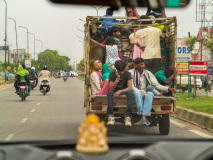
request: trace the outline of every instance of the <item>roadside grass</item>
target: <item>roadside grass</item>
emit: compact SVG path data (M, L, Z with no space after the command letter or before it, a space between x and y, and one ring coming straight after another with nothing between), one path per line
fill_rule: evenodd
M196 96L196 98L193 98L191 94L190 97L187 101L188 95L187 93L177 93L176 97L179 97L179 99L176 104L181 107L194 110L196 111L203 112L210 114L213 114L213 97Z
M78 79L85 80L85 76L83 75L79 76L78 75Z
M0 82L0 86L3 85L8 84L8 81L4 82Z

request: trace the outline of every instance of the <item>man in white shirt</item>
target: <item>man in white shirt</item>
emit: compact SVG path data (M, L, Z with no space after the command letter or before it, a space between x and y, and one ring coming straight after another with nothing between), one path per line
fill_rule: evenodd
M138 38L141 40L142 46L145 46L145 50L141 52L141 58L145 59L146 69L150 71L154 74L161 69L161 50L160 41L160 37L162 34L161 30L155 27L149 26L146 27L136 32L131 34L129 38L131 43L137 43L136 38ZM152 25L152 21L143 21L143 25ZM143 19L149 19L151 18L147 17Z
M152 102L154 97L153 90L153 88L151 92L150 89L151 87L166 92L170 91L172 92L176 92L176 90L175 88L171 88L164 86L160 85L154 75L149 71L145 70L145 63L143 58L136 58L135 61L135 68L129 71L131 73L132 79L132 90L135 98L137 109L137 113L142 116L140 122L140 124L147 125L151 124L146 120L146 116L150 116L151 111L152 107ZM148 87L147 85L148 83Z

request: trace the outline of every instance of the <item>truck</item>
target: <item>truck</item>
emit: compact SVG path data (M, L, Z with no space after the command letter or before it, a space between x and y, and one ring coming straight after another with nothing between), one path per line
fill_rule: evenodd
M86 19L85 29L84 34L85 32L85 62L84 66L85 70L84 98L84 106L86 109L86 114L95 114L99 116L102 121L107 121L107 105L108 107L107 99L107 95L91 95L91 89L89 81L89 76L90 70L89 63L92 58L93 60L95 54L93 50L90 49L90 33L95 32L101 29L97 24L102 23L110 24L106 22L99 21L99 19L110 18L116 19L117 21L127 19L137 19L134 17L104 17L88 16ZM152 105L151 116L146 118L150 121L150 127L159 127L159 131L161 135L168 135L170 130L170 115L175 114L176 112L176 94L169 97L163 96L155 96ZM166 38L166 45L168 46L169 54L169 68L173 69L176 65L177 40L177 22L176 17L170 17L166 18L149 19L150 21L157 20L161 21L165 27L165 33L163 33L163 38ZM126 110L127 99L125 95L121 95L114 99L114 104L113 108L116 121L123 123L124 119L124 115ZM122 58L126 63L128 65L133 63L133 50L126 50L126 48L129 44L128 37L124 34L121 35L122 51ZM132 118L131 120L133 125L137 125L137 123L142 116L137 115L137 109L136 104L134 99L133 105ZM99 48L98 54L105 55L104 50ZM145 25L135 25L134 28L136 30L141 28ZM148 20L143 20L138 20L139 22ZM123 26L127 25L129 24L122 24ZM98 59L102 61L102 58ZM116 23L112 25L117 25ZM176 84L173 86L176 87Z

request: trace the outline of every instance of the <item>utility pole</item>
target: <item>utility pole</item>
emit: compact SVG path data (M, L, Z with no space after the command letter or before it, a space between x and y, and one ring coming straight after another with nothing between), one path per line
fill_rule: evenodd
M16 62L18 63L14 66L16 66L16 70L17 69L19 62L18 50L18 46L17 35L17 28L16 21L12 18L8 18L14 21L15 25L16 38L16 42L17 54L17 61L16 58L16 54L15 57L15 64Z
M6 64L6 55L7 45L6 47L7 43L7 4L6 0L4 0L5 4L5 40L4 38L5 44L5 83L6 81L6 67L7 69Z

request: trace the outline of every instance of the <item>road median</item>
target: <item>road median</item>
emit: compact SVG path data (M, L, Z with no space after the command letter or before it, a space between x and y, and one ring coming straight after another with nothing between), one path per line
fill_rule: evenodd
M189 109L183 108L179 106L177 106L177 111L175 115L172 115L180 119L187 121L191 123L196 124L200 126L209 130L213 131L213 114L203 113L204 112L199 112Z

